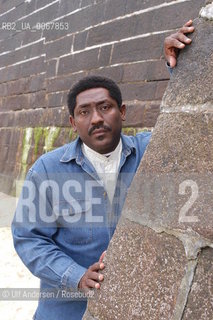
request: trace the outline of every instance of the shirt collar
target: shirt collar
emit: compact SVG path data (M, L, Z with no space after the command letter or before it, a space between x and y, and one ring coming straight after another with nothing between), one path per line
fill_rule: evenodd
M95 161L108 162L109 160L113 160L118 158L120 153L121 153L122 147L122 143L121 139L120 139L118 144L116 148L110 153L108 157L104 154L101 154L97 152L89 147L84 143L82 145L82 149L83 153L90 161L90 163L92 158L94 162Z
M67 145L67 147L63 155L60 160L60 162L64 162L65 163L75 159L80 160L83 156L83 155L81 148L81 144L82 142L79 136L77 139ZM121 134L122 144L122 153L124 153L126 155L131 153L131 151L135 151L136 149L135 143L131 137Z

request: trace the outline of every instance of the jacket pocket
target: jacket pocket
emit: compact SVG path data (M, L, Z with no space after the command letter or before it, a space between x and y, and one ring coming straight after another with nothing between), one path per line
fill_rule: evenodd
M59 230L58 231L58 235L60 235L66 243L75 244L86 244L92 242L92 224L88 220L88 215L90 214L91 206L91 201L83 199L77 199L69 202L62 201L54 206L54 213L56 216Z

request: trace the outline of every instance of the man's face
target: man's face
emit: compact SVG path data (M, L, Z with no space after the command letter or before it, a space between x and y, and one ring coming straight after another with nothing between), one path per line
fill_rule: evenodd
M104 88L91 88L93 89L86 90L80 93L76 98L76 105L74 111L74 117L70 116L70 121L75 131L77 131L82 141L89 147L97 152L104 154L110 152L114 150L118 144L120 137L122 127L122 123L125 119L125 114L126 108L123 104L119 110L119 108L116 101L110 97L108 90Z

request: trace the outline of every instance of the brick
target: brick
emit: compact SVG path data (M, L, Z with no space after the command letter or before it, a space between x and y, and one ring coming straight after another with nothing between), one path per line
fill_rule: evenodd
M36 1L32 1L30 2L25 2L25 15L27 15L35 11L36 9Z
M54 2L54 0L36 0L36 9L42 8L43 7L49 4Z
M124 65L124 72L122 81L125 82L131 82L147 80L150 81L166 79L169 79L169 73L166 66L165 61L166 60L157 60L159 61L155 61L149 62L151 61L146 61L139 63L132 64L128 65Z
M21 33L17 33L12 36L6 39L1 41L0 44L1 44L0 49L0 53L4 53L2 52L13 50L21 45L22 40L22 36ZM2 34L2 29L1 32Z
M22 45L28 44L28 43L36 41L42 38L42 31L40 30L36 30L35 32L30 30L26 30L21 33L22 37Z
M70 13L75 10L79 8L80 2L79 0L75 0L69 1L65 0L61 0L59 5L58 14L59 17L68 13Z
M16 7L12 10L0 17L0 25L2 25L2 23L7 22L14 22L18 19L21 18L24 14L25 16L26 4L24 2L23 3ZM17 27L17 22L16 25Z
M154 101L147 105L146 109L145 110L143 122L144 127L154 127L155 125L160 112L160 107L161 101Z
M159 82L148 82L133 84L121 84L120 87L123 96L123 100L135 100L133 99L142 100L146 100L150 101L155 100L159 100L161 99L163 95L167 85L167 81L163 81Z
M103 19L102 16L103 16L104 4L100 3L95 6L95 11L93 7L94 6L87 7L79 11L74 14L58 20L58 22L67 23L68 23L69 27L68 30L45 30L43 34L46 39L46 41L50 41L61 37L67 34L75 33L75 32L83 30L86 28L96 24L101 23Z
M97 75L107 77L112 79L116 82L118 83L121 82L123 75L123 67L121 66L117 66L115 67L109 67L98 69L91 70L88 74L91 75Z
M28 108L42 108L46 107L46 101L45 97L46 93L43 89L42 91L38 91L34 93L31 93L30 96L30 106L29 104Z
M46 62L46 78L53 77L56 75L56 68L57 60L50 60Z
M10 53L0 56L0 67L4 67L5 66L14 64L17 62L22 61L25 59L29 59L33 57L41 55L43 51L43 41L36 43L22 49L20 49L16 51L11 51Z
M94 1L92 0L81 0L81 7L83 7L91 5L95 4L94 3Z
M11 24L11 26L9 27L8 26L6 27L1 23L0 25L1 37L2 42L3 40L7 40L16 34L15 24ZM13 28L13 30L8 30L10 29L8 28ZM8 29L5 29L6 28Z
M116 18L125 14L126 9L126 5L128 1L129 0L108 0L110 1L106 1L105 9L104 14L104 20L108 20Z
M53 106L53 108L63 106L67 105L66 104L67 96L67 92L53 92L55 93L51 93L47 94L47 106L52 108Z
M29 106L29 96L27 95L17 95L19 96L15 96L4 98L2 100L2 106L0 110L1 112L4 111L10 111L19 110L24 108L28 106Z
M73 46L74 51L76 51L84 49L86 46L87 38L89 31L83 31L85 32L81 32L77 34L75 34L74 39L74 48Z
M46 59L48 60L56 57L60 57L60 56L65 54L70 53L72 44L73 36L70 36L57 40L53 42L48 43L45 45Z
M27 30L20 33L16 32L13 35L9 35L6 39L1 41L0 52L1 53L5 52L6 51L10 51L15 49L30 42L33 42L39 40L41 37L41 31L31 32L33 31Z
M74 83L75 83L87 75L86 73L82 72L83 73L79 73L72 75L61 77L59 77L47 80L46 87L47 92L52 92L70 90L70 89Z
M1 70L0 71L0 83L4 82L18 79L21 77L25 77L43 72L45 71L44 57L41 57L36 59L19 65L13 66L8 67Z
M110 44L109 46L105 46L100 48L100 52L98 61L98 65L101 66L105 66L109 65L110 61L110 59L112 47Z
M21 94L25 93L38 91L45 88L44 80L45 78L44 73L43 75L39 75L21 79L14 81L12 81L8 83L0 84L0 95L3 96L9 96L17 94Z
M133 104L133 103L126 102L127 108L126 116L126 120L123 124L124 127L145 127L150 128L154 127L155 124L157 120L160 110L160 101L156 102L148 102L150 101L142 102L138 101Z
M22 19L19 23L30 23L31 27L35 26L35 25L43 22L48 23L46 22L51 21L57 18L58 8L59 4L57 3L55 3L43 9L37 12L36 12L28 17Z
M70 25L70 21L72 18L72 16L67 16L69 17L60 18L62 19L57 20L58 25L62 27L56 28L56 26L50 29L44 29L43 31L43 35L45 38L45 42L47 42L55 40L65 36L68 34L72 34L73 33L71 28Z
M156 6L166 2L164 0L148 0L150 1L144 0L136 0L134 1L128 0L126 6L126 14L141 10L148 9L146 8L151 8L152 6ZM169 0L167 2L171 2L174 0Z
M58 75L64 74L71 73L82 70L87 70L95 68L97 64L98 49L92 49L94 50L85 51L78 54L71 55L60 59L58 73Z
M114 45L114 48L112 56L112 64L125 62L129 62L145 60L150 59L160 59L163 53L163 41L167 34L166 32L165 34L155 35L148 36L148 37L131 40L119 43Z
M2 106L0 110L2 112L11 110L16 111L14 110L30 109L28 108L44 107L45 105L45 92L43 91L39 91L34 93L28 94L24 94L7 97L2 99Z
M14 1L1 1L0 14L1 14L11 9L16 6L17 8L20 4L24 3L25 0L16 0L14 4Z
M187 1L183 3L182 4L182 8L180 18L184 15L186 19L182 21L184 22L190 19L197 17L200 8L205 4L205 0L197 0L196 2L194 1ZM145 9L150 8L153 6L157 6L166 2L163 0L148 0L150 1L142 0L138 0L132 1L128 0L127 3L126 10L126 14ZM163 26L166 22L171 21L172 23L172 18L170 18L163 21ZM184 6L189 6L190 10L185 11ZM173 10L173 14L174 16L174 12L173 5L171 5L171 9ZM167 3L174 1L172 0L168 0ZM162 10L166 9L166 7L162 9ZM159 20L155 20L156 23ZM157 8L156 13L158 10Z
M69 126L69 114L67 106L63 107L47 108L40 109L36 109L22 110L14 112L9 112L1 113L0 122L0 127L6 126L9 127L29 127L52 126L50 125L59 126ZM2 137L0 141L3 141Z
M124 19L116 21L103 25L97 26L97 27L90 30L89 31L87 42L87 46L98 45L96 44L106 43L119 40L123 38L127 38L135 35L136 21L136 17L132 17L128 19Z

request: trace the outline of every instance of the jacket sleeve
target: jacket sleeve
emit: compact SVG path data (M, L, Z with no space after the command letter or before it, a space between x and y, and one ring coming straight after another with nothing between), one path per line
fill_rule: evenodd
M86 271L86 269L75 262L73 259L60 249L54 241L54 235L57 231L58 228L56 219L53 219L53 211L50 196L47 189L46 195L39 193L39 187L43 180L39 174L32 169L31 168L27 175L16 210L12 224L12 231L14 246L19 256L28 269L36 276L48 283L53 287L62 289L66 288L77 289L79 281ZM46 215L46 221L42 220L43 210L48 213L48 218Z

